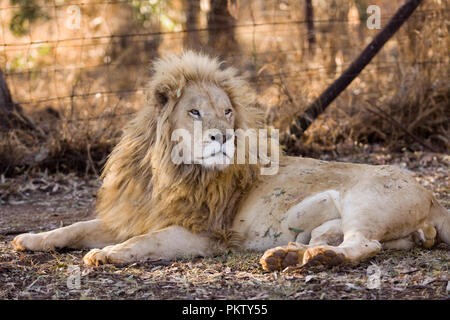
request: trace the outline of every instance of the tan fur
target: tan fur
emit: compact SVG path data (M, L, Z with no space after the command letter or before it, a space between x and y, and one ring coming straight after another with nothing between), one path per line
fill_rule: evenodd
M218 62L188 51L180 57L173 56L157 61L154 67L154 74L148 90L148 106L143 108L124 130L123 137L108 159L103 173L104 183L99 193L97 211L100 218L121 240L173 225L179 225L195 232L221 233L230 225L236 212L237 201L233 204L228 203L235 194L242 195L258 176L258 168L254 166L245 166L233 165L223 171L207 171L196 165L175 166L170 158L173 145L170 139L173 110L186 86L193 83L212 83L221 88L227 93L237 113L235 123L236 129L257 128L262 114L255 106L254 94L245 81L237 75L237 71L232 68L221 70ZM162 92L170 96L169 104L161 108L156 100L156 95Z

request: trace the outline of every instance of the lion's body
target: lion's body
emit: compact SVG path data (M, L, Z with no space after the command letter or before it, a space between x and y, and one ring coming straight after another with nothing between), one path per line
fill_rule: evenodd
M64 247L81 248L103 248L91 250L84 258L85 263L95 265L107 262L128 262L144 259L167 259L194 255L207 256L227 246L262 251L294 241L298 244L268 250L260 262L266 270L293 264L313 261L334 264L344 261L357 261L373 255L381 249L381 243L387 248L410 248L415 245L432 246L438 239L450 243L450 215L437 202L429 191L425 190L411 177L399 169L387 166L372 166L321 161L304 158L281 157L277 175L260 175L261 166L257 164L215 164L216 157L233 157L234 149L227 146L229 139L226 130L260 128L261 111L256 106L254 93L233 68L222 69L217 61L188 51L180 57L172 57L156 62L155 73L149 86L148 103L126 127L121 141L110 155L103 173L104 180L97 202L98 219L43 233L18 235L12 243L17 250L45 250ZM204 164L178 164L173 161L174 142L170 138L176 128L190 133L199 122L206 128L200 142L204 151L219 146L212 154L201 154ZM221 135L204 134L218 128Z
M370 220L366 228L370 238L383 242L403 238L420 229L422 223L427 222L433 197L430 192L421 187L410 175L397 168L390 166L376 166L322 161L308 158L290 157L283 157L278 174L274 176L263 176L260 182L256 184L242 202L232 229L244 235L246 248L264 250L271 247L279 246L291 241L298 241L306 244L310 241L311 233L314 229L331 220L338 219L345 221L347 227L351 229L352 225L345 220L363 219L365 225ZM358 228L363 227L356 221Z

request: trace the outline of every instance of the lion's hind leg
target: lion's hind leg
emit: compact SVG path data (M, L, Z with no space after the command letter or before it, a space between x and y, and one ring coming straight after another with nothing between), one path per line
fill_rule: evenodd
M344 232L344 240L340 245L336 246L323 245L313 246L307 249L303 254L302 264L313 264L336 265L345 262L350 262L355 263L371 257L375 255L384 248L393 249L410 249L416 246L420 246L426 248L431 248L436 242L437 233L435 228L428 224L423 224L421 227L407 236L399 239L387 241L382 244L378 241L369 237L370 232L364 231L365 228L352 228Z
M344 235L343 242L338 246L322 245L307 249L303 256L303 263L335 264L339 261L355 263L374 256L383 248L381 242L385 242L385 247L392 247L409 249L413 244L425 247L430 247L435 243L436 235L436 230L431 224L420 222L427 218L429 203L420 199L420 189L413 185L408 189L408 185L402 185L390 193L384 189L390 189L389 185L374 186L362 184L354 188L342 201L342 228ZM418 196L411 200L407 200L407 196L411 197L411 193ZM409 234L411 240L405 239ZM396 238L400 239L389 243Z
M93 220L80 222L61 228L45 232L35 234L31 233L22 234L15 237L11 243L16 251L23 251L27 250L32 251L49 251L62 248L74 248L72 249L103 247L116 242L115 236L107 230L99 219L95 219Z

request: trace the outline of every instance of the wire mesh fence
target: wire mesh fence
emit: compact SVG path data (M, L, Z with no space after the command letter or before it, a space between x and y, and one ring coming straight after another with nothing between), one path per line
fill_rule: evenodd
M0 9L2 24L0 40L0 67L16 102L23 105L40 105L52 102L65 103L69 100L96 98L107 96L123 97L122 104L134 96L142 96L149 73L149 66L152 59L164 51L180 51L186 37L196 34L200 49L205 49L204 44L212 31L224 31L238 39L239 49L230 53L224 48L214 48L213 52L232 62L247 62L238 64L249 72L251 81L264 83L271 82L282 76L295 80L299 78L310 78L320 73L329 72L331 67L305 54L307 31L302 4L296 6L296 2L267 2L254 0L241 5L239 16L231 26L226 24L209 26L207 21L198 21L194 27L185 25L184 1L121 0L117 1L72 1L16 2L2 1ZM351 59L376 31L367 28L359 15L355 16L355 4L329 12L332 5L324 4L316 8L317 13L313 20L319 39L317 45L322 53L333 51L338 54L342 66L349 64ZM46 13L44 18L29 19L28 32L18 35L13 32L14 11L35 8ZM278 66L277 56L283 59L309 59L297 62L288 68L282 66L281 72L261 72L261 67L268 63ZM415 13L412 24L446 12L447 7L429 9L424 8ZM399 62L385 54L372 67L376 69L395 67ZM341 38L359 34L360 44L355 48L345 48L349 41L332 41L331 36ZM199 6L197 14L206 16L210 10L204 1L190 1ZM413 61L420 64L433 64L446 63L436 59ZM139 15L150 7L154 10L143 23ZM388 12L380 16L381 25L392 16ZM408 40L409 35L400 35L395 40L399 43ZM168 23L165 19L171 19L172 26ZM116 24L125 25L117 29ZM131 21L122 22L130 17ZM289 10L298 11L292 14Z

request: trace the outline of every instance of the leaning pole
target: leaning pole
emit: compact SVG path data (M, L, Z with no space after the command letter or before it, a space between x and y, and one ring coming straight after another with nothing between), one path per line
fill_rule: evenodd
M331 103L360 73L370 62L375 55L381 50L384 45L398 30L411 15L423 0L409 0L401 6L387 24L376 36L371 42L352 63L342 74L342 75L331 84L306 110L303 114L297 117L290 127L290 134L295 136L298 140L319 115L322 114Z

